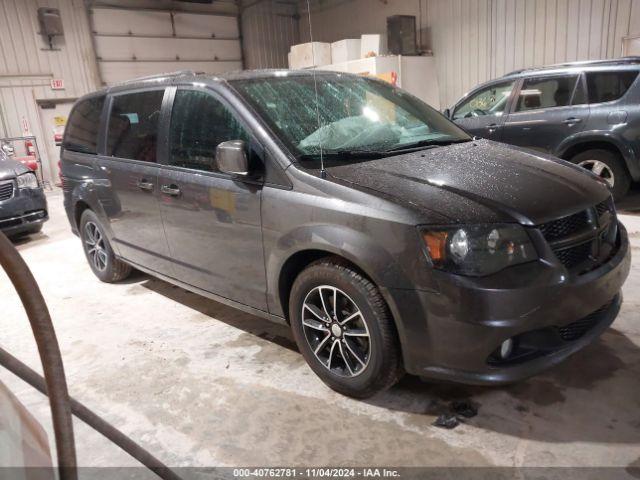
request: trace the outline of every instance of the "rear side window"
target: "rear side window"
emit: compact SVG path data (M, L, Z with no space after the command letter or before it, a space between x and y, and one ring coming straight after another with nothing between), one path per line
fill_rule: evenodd
M594 72L586 74L588 91L589 103L599 103L617 100L623 96L635 80L638 75L638 71L620 71L618 72Z
M67 150L90 154L97 154L98 133L100 124L100 119L105 99L105 96L87 99L80 102L75 106L65 129L65 134L63 147Z
M128 94L118 95L113 98L109 121L107 144L107 154L112 156L149 162L156 162L158 129L164 90L155 90Z
M178 90L174 102L171 118L170 149L169 164L182 167L206 171L216 171L215 161L216 147L222 142L232 140L240 140L249 141L249 137L242 126L232 113L219 101L209 93L197 90Z
M569 106L578 75L570 75L572 76L528 78L524 80L519 96L517 104L516 111L525 111L537 109L565 106Z

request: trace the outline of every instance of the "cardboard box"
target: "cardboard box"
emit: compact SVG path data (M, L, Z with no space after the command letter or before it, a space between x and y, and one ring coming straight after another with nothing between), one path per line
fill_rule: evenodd
M361 54L361 39L345 39L331 43L331 55L333 64L346 62L359 59Z
M387 54L387 45L386 36L381 34L363 34L361 37L361 58L366 58L374 56L378 56Z
M290 69L301 69L321 66L331 64L331 44L322 42L315 42L311 43L299 44L291 47L290 64Z

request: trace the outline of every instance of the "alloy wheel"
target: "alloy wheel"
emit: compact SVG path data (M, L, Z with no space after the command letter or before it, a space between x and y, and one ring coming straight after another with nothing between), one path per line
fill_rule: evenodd
M96 224L92 222L87 222L84 227L85 233L85 248L92 264L99 271L104 271L107 266L107 259L108 259L104 241L102 234Z
M614 187L615 180L613 172L609 166L605 163L599 160L584 160L579 163L580 166L589 170L593 173L597 175L605 180L609 183L610 187Z
M333 373L345 377L355 377L362 373L367 367L371 354L371 344L369 332L365 318L355 302L343 291L327 284L313 288L304 299L302 310L302 323L305 339L316 357L324 367Z

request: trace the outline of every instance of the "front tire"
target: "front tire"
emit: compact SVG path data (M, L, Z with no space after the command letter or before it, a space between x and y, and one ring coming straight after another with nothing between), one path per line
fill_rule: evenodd
M116 258L112 248L108 240L104 230L98 218L94 212L90 210L85 210L81 216L80 225L80 235L85 255L94 274L102 281L108 283L112 283L123 280L129 276L132 270L131 266Z
M620 156L611 151L600 149L592 149L580 153L574 156L570 161L591 171L608 182L613 194L614 200L618 201L624 197L630 188L631 179L626 169Z
M317 261L308 266L296 279L291 290L289 309L292 331L299 349L312 370L332 389L347 396L358 398L367 398L392 386L401 377L401 363L397 335L389 309L376 286L369 280L349 265L336 258L329 258Z

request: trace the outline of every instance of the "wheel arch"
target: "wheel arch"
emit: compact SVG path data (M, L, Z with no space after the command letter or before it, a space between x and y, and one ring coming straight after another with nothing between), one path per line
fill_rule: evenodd
M105 211L96 191L94 187L88 182L77 186L74 190L71 200L71 206L68 213L73 223L71 228L75 227L78 234L80 233L80 222L82 214L87 210L93 211L99 219L108 239L112 244L114 250L118 255L117 245L113 244L114 235L110 224L109 217Z
M277 295L277 301L284 314L285 321L290 325L289 308L290 291L298 275L308 266L315 261L325 258L333 258L336 262L351 267L374 284L380 292L387 306L398 336L399 342L398 347L404 364L406 360L404 354L405 334L402 323L398 317L398 309L393 300L388 289L384 288L375 274L371 274L368 269L361 267L362 263L348 253L338 252L334 249L319 247L312 247L301 249L291 254L283 263L278 276Z
M640 180L640 167L631 148L622 141L612 135L600 136L585 135L567 139L558 149L557 156L565 160L569 160L579 153L589 150L596 149L606 150L620 156L627 171L633 180Z
M80 231L80 221L83 213L87 210L91 210L90 205L84 200L77 200L74 206L74 214L73 212L74 218L75 226L78 231Z
M296 251L286 259L281 268L278 280L278 297L280 305L285 316L286 321L290 323L289 314L289 306L290 292L294 282L300 273L312 263L322 259L329 258L333 259L337 263L349 266L369 280L375 285L378 286L375 280L362 268L353 260L341 255L326 249L312 248Z

